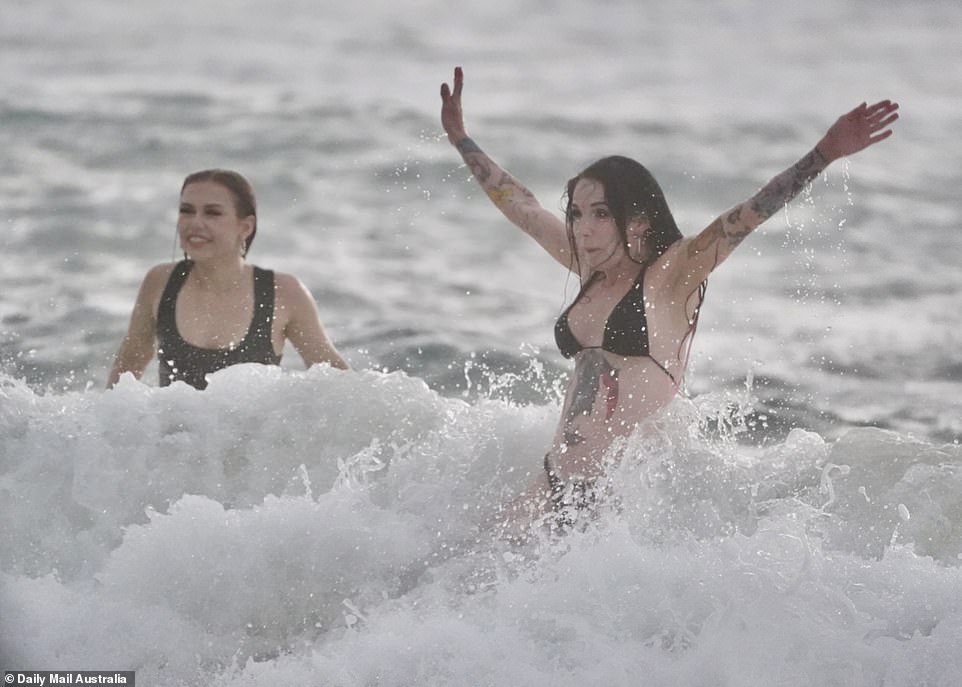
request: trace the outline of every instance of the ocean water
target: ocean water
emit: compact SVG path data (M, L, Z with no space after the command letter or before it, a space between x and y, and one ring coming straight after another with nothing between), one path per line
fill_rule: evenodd
M129 5L116 0L38 1L0 8L0 246L0 668L136 670L139 683L154 685L791 685L943 686L962 684L962 277L957 269L961 202L962 7L951 1L661 3L489 2L470 7L428 0L350 5L292 0ZM555 426L569 365L553 348L550 326L578 285L490 207L440 130L438 86L458 63L465 68L467 129L485 150L529 185L547 207L559 207L565 180L597 157L618 151L645 162L661 182L684 234L696 232L809 150L834 118L863 100L897 99L903 113L893 138L829 169L808 191L756 232L711 279L688 374L688 393L620 445L607 508L580 532L513 545L498 524L498 508L535 472ZM303 369L292 349L280 369L241 365L214 375L208 391L156 387L156 367L108 392L102 388L141 279L151 265L175 258L174 223L179 183L189 171L216 165L239 169L258 190L259 228L251 261L299 276L316 296L325 326L354 370Z

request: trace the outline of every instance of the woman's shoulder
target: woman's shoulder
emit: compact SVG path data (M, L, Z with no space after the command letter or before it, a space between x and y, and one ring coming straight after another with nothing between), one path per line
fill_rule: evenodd
M686 285L690 281L691 273L690 266L691 237L682 237L670 244L663 253L656 258L649 266L649 272L666 285Z
M274 281L276 289L283 289L288 290L301 287L302 283L297 277L292 274L269 269L257 266L259 267L256 268L273 274Z
M148 270L143 280L143 287L152 290L162 290L169 279L175 268L182 264L179 262L168 262L155 265Z
M282 303L290 304L302 302L308 299L313 302L313 297L308 289L305 285L299 278L292 274L278 271L273 271L276 298Z
M274 280L276 284L290 284L297 281L296 277L290 274L272 269L272 268L252 263L248 263L248 268L256 273L273 275Z
M137 299L137 307L146 308L146 312L151 312L155 317L163 293L173 271L178 263L161 263L152 267L147 271L143 279Z

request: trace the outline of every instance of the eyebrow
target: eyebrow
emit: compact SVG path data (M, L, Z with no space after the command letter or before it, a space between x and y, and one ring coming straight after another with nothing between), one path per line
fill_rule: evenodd
M598 207L608 207L608 203L604 201L599 201L597 202L589 203L589 207L593 208ZM572 208L580 208L581 206L576 202L572 200Z
M200 206L206 209L207 208L222 208L227 207L223 204L219 203L207 203ZM195 207L194 204L188 201L182 201L180 204L181 207L187 206L192 208Z

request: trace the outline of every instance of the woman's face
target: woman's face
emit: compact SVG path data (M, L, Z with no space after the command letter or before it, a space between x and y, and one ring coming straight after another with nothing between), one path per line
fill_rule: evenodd
M193 261L213 258L242 256L245 239L253 230L253 217L238 218L234 200L230 191L219 183L211 181L199 181L187 185L181 194L177 228L182 249Z
M574 236L576 251L592 270L616 261L625 256L625 247L620 233L607 204L603 185L598 181L588 178L582 178L576 183L572 195L570 211L571 226Z
M592 270L609 267L626 256L634 262L646 262L648 257L648 235L650 224L643 215L628 221L625 239L621 234L606 201L604 187L600 181L583 177L576 184L572 193L571 211L571 223L575 241L575 247L581 260Z

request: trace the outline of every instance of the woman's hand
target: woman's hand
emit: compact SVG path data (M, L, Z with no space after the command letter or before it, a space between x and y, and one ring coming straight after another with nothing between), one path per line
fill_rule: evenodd
M869 106L863 103L837 120L816 147L827 163L848 155L853 154L890 136L893 132L888 127L898 119L898 104L888 100L884 100Z
M442 83L440 92L442 101L441 123L451 143L456 144L467 136L465 131L461 101L461 94L463 86L463 73L461 67L456 67L454 73L454 88L452 93L447 83Z
M574 269L575 263L572 257L565 224L551 212L542 207L532 192L497 164L468 137L465 131L461 101L464 74L459 66L454 69L453 92L447 83L442 84L440 91L442 102L441 121L450 142L455 146L478 183L498 209L513 223L533 238L554 258L567 269Z

